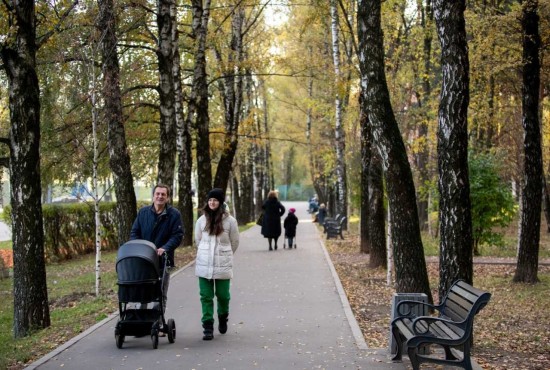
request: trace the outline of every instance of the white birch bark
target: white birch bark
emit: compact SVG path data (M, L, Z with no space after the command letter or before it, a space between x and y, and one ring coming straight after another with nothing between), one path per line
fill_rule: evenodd
M387 255L387 286L392 286L393 282L392 280L393 270L393 251L392 244L391 219L391 215L390 208L388 208L387 217L387 241L386 245Z
M94 200L95 239L95 249L96 253L95 260L95 292L96 296L99 296L101 285L101 227L99 209L98 180L98 171L99 155L97 131L98 127L98 118L96 96L96 75L94 67L95 63L95 49L92 52L92 60L94 60L91 69L91 94L92 132L93 153L92 170L92 192Z
M342 215L347 215L347 190L345 164L345 139L342 124L342 103L340 95L341 74L340 65L340 55L338 26L339 22L338 20L337 1L331 0L331 24L332 42L333 58L335 77L335 131L336 155L337 198L336 212Z

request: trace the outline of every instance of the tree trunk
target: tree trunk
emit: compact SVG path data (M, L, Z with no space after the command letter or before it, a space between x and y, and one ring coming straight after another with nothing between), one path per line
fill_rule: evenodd
M543 176L543 208L546 221L546 226L547 224L546 231L548 233L550 233L550 194L545 177Z
M369 174L370 164L372 160L373 148L372 138L370 134L371 131L368 120L368 113L365 108L364 93L362 92L359 97L360 113L361 145L361 162L362 166L361 171L361 197L360 220L360 252L367 254L372 250L369 229L369 220L371 215L371 211L369 205L369 194L371 189L369 187Z
M383 169L379 154L374 147L370 149L372 157L368 172L369 203L370 215L368 222L370 241L371 239L371 248L369 265L372 267L385 267L387 263L386 236L384 202Z
M238 222L243 225L255 220L254 199L254 165L255 149L253 144L245 141L244 145L241 144L239 152L235 160L235 165L236 171L232 171L232 186L233 204L235 209ZM252 118L257 116L253 113L255 108L255 100L253 96L253 84L252 75L247 71L245 78L245 86L246 98L243 111L245 117Z
M335 135L336 157L336 173L337 195L336 209L337 213L343 216L347 216L347 188L346 173L345 150L345 137L342 119L342 98L340 95L339 87L341 82L340 59L339 39L339 35L338 31L339 27L337 5L336 0L331 0L331 16L332 24L331 28L332 34L332 49L335 77Z
M415 292L424 293L432 300L417 214L415 189L412 174L403 140L400 133L391 105L384 69L384 52L381 22L381 0L360 0L358 7L358 20L359 58L362 88L364 89L366 106L369 121L372 126L374 140L381 155L386 173L387 190L392 223L391 231L396 278L396 291L401 292Z
M258 83L256 91L257 96L256 100L260 101L262 105L261 108L258 103L257 110L262 112L257 114L254 125L254 132L258 139L253 141L254 183L254 218L257 219L262 211L262 204L267 195L268 186L267 188L269 169L269 163L266 156L268 141L260 139L265 137L267 133L263 127L267 127L267 118L268 113L265 89L265 81L258 75Z
M220 81L220 89L224 103L225 135L223 149L217 168L214 183L215 186L225 190L228 184L229 178L238 144L238 131L241 118L242 95L243 85L242 68L239 66L243 59L243 36L242 32L244 17L244 12L243 8L238 6L233 13L232 24L232 32L227 65L233 67L223 72L224 76Z
M271 159L271 148L270 141L266 139L263 149L263 155L262 155L264 162L263 161L264 167L263 179L262 183L263 185L262 192L263 194L262 201L260 204L260 209L267 195L270 190L274 188L274 180L273 167ZM265 135L266 138L269 138L270 130L269 132L268 117L268 107L267 103L268 97L267 95L265 82L262 78L261 80L260 88L262 100L262 111L263 113L261 123L261 130Z
M440 197L440 272L439 297L443 297L456 279L463 279L471 284L473 275L473 266L472 253L473 247L468 164L467 112L469 101L469 65L464 16L465 0L452 2L441 0L435 0L434 11L438 35L441 44L442 86L440 97L438 124L438 166L439 176L438 185Z
M362 181L361 190L362 194L361 215L361 252L370 254L369 263L370 267L387 267L386 233L384 205L383 175L383 171L379 155L374 146L371 128L368 121L368 113L365 109L365 105L364 98L361 98L360 106L361 114L362 166Z
M177 206L181 214L184 230L184 236L182 242L183 246L193 246L193 201L192 197L193 193L191 181L192 171L192 147L191 124L185 117L183 106L183 97L179 45L179 32L177 27L173 27L172 32L174 55L173 73L175 97L175 110L177 137L178 169L177 171L178 179L178 202ZM176 20L177 9L176 4L172 3L171 11L172 19Z
M538 112L539 108L540 66L539 54L540 50L540 37L538 29L539 21L537 12L538 6L538 0L524 0L522 4L522 16L521 20L523 35L523 49L522 120L524 131L524 164L520 203L521 214L520 223L517 265L513 282L534 283L538 282L538 260L540 237L542 189L543 179L541 137Z
M206 43L210 9L210 0L205 0L204 5L202 0L192 0L193 23L193 35L195 39L194 54L195 59L194 64L194 72L192 89L190 93L187 116L188 122L193 122L193 116L195 115L194 127L196 130L196 144L197 174L198 188L197 192L199 208L204 204L206 197L212 186L212 176L210 146L209 131L209 117L208 113L209 107L208 85L206 69Z
M36 25L34 0L21 0L11 3L14 7L11 13L15 19L11 19L13 33L6 38L12 42L3 41L0 51L3 64L8 80L10 117L10 169L12 233L14 272L13 284L14 306L14 316L13 329L15 338L26 336L33 330L48 327L50 323L44 254L44 237L41 201L40 154L40 98L39 83L36 71Z
M432 73L431 68L432 33L433 13L431 5L431 0L427 0L424 6L421 1L418 1L418 7L421 11L422 17L421 21L424 35L423 46L422 94L418 99L419 107L427 107L429 101L431 97L431 90L430 77ZM428 167L429 157L428 132L428 124L429 118L427 114L422 115L418 131L418 140L421 144L416 155L416 165L418 169L418 184L421 190L427 186L430 176ZM421 230L426 230L428 225L428 218L429 212L427 191L423 191L424 196L420 196L418 200L418 206L419 222Z
M159 74L159 84L160 118L159 139L160 143L157 182L168 185L173 193L176 149L176 140L175 95L173 75L174 54L173 35L173 28L177 26L175 16L172 16L171 11L173 0L158 0L157 19L158 33L159 31L158 40L157 54Z
M104 34L101 45L103 76L104 119L107 121L108 131L109 164L114 177L114 185L117 202L116 209L118 228L118 242L121 246L129 239L131 229L137 213L137 205L133 182L133 177L131 169L131 163L126 142L120 85L120 72L117 49L116 21L113 0L98 0L99 14L98 29Z

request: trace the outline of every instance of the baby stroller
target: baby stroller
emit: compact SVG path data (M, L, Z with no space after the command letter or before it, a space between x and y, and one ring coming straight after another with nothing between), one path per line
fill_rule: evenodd
M160 260L157 254L157 249L154 244L148 241L139 239L129 241L120 247L117 254L116 269L118 278L119 320L115 328L115 338L117 347L122 348L126 336L134 336L138 337L150 335L154 349L158 349L159 333L166 333L170 343L174 343L176 335L176 328L174 320L170 318L166 323L164 315L166 301L165 299L169 276L167 257L165 253Z

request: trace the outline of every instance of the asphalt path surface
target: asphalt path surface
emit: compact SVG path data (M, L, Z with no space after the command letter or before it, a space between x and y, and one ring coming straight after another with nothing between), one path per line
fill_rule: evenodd
M295 250L283 249L283 239L279 240L277 251L268 251L268 242L260 234L260 226L255 226L241 234L240 246L235 255L228 332L224 335L218 334L216 321L213 341L202 341L201 312L197 279L194 275L194 264L189 265L172 274L168 295L166 319L172 318L176 321L177 334L175 342L171 345L166 337L160 339L158 349L154 349L149 336L139 338L127 337L121 350L115 345L114 330L118 317L116 313L29 366L29 369L210 369L366 369L405 369L407 363L392 363L388 358L386 349L369 349L354 318L340 283L322 241L323 237L311 221L306 202L283 202L286 208L294 207L299 220Z

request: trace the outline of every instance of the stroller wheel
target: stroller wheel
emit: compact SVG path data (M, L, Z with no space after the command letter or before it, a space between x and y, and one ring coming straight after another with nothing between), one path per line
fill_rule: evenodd
M125 336L120 334L115 334L116 345L120 350L123 346L124 340L125 340Z
M157 349L158 347L159 339L158 332L155 332L155 333L151 335L152 345L153 345L153 349Z
M175 322L173 319L169 319L167 323L168 335L168 339L169 343L173 343L175 342L176 334L176 327Z

